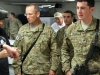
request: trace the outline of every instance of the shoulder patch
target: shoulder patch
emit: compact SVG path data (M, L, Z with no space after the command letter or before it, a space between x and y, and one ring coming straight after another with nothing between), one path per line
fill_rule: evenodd
M16 40L18 40L22 37L19 35L18 35L16 36Z

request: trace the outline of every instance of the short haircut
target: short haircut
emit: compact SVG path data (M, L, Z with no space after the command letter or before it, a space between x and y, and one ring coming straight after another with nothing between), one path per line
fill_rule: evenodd
M94 7L95 3L95 1L93 0L77 0L77 2L83 2L83 1L88 3L86 4L90 7Z
M15 13L13 12L9 13L15 17Z
M25 7L34 6L34 8L36 12L40 12L40 10L39 5L35 3L30 3L32 4L29 4Z
M73 17L74 17L75 14L70 10L67 10L62 13L70 13L72 18Z

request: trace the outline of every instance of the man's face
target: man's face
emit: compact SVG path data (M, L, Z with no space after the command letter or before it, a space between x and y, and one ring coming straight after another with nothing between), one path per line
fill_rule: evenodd
M27 8L26 6L25 14L28 21L28 23L33 24L36 22L37 18L39 18L40 14L40 13L35 11L34 8L34 6L28 6Z
M68 25L72 24L74 18L71 16L71 13L63 13L64 21L66 25Z
M5 20L0 20L0 27L3 25L3 21Z
M10 20L12 17L12 15L10 13L9 16Z
M78 19L83 20L84 20L91 16L94 9L94 7L89 7L87 3L88 2L83 2L85 1L81 2L77 2L77 13Z
M63 21L63 17L55 17L55 21L58 25L62 25Z

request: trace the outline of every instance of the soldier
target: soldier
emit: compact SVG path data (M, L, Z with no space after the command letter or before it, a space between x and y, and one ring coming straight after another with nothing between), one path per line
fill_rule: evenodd
M25 54L35 40L37 39L37 40L34 46L33 45L30 51L27 55L23 63L23 64L21 64L21 60L19 61L14 60L13 65L15 72L16 75L21 75L21 68L19 67L22 65L22 69L23 73L22 74L25 75L55 75L56 70L58 66L59 62L58 55L59 57L59 51L57 49L56 38L56 34L52 28L48 25L43 23L42 21L41 23L40 16L40 12L39 5L34 3L30 4L26 6L25 15L27 17L28 23L22 26L19 31L16 39L14 45L16 48L17 46L20 53L21 58L25 56ZM38 39L37 38L40 32L41 32L41 33Z
M65 21L65 26L63 27L59 30L58 29L57 36L58 47L61 48L63 41L62 41L64 37L65 31L73 22L74 17L74 13L72 11L68 10L64 12L63 11L64 23Z
M70 75L72 74L74 69L76 65L76 64L81 65L83 64L85 60L90 47L90 45L92 41L95 36L95 31L97 19L95 19L92 15L93 12L95 7L94 8L95 2L94 0L77 0L77 15L79 20L71 25L67 28L65 37L64 38L62 47L61 52L62 63L63 69L64 70L66 75ZM90 69L94 69L94 68L98 69L98 73L96 74L90 74L93 75L100 75L100 57L98 53L96 56L95 54L95 59L93 58L88 62L88 66ZM71 61L71 56L69 55L73 54L71 52L75 53L74 54L73 58L72 59ZM100 47L100 37L98 40L98 44ZM74 52L70 47L74 46L72 47L74 47ZM99 31L100 33L100 29L99 27ZM99 33L98 35L100 35ZM82 73L81 75L83 75ZM100 24L99 25L100 27Z
M19 19L15 18L15 13L13 12L12 11L9 15L10 20L11 19L9 23L9 30L10 38L11 40L15 40L17 34L19 30L22 25L22 24Z
M65 26L64 19L62 13L58 12L57 11L54 15L55 20L55 24L54 22L51 26L54 30L56 32L60 29Z
M72 11L68 10L64 12L63 13L64 21L66 25L60 29L58 30L57 35L57 43L59 51L61 51L61 47L63 43L63 39L64 37L65 31L68 27L69 26L73 23L74 15L74 13ZM58 71L57 75L63 75L64 74L62 70L61 67L62 69L61 64L59 65L60 69L59 67L58 69L57 73Z

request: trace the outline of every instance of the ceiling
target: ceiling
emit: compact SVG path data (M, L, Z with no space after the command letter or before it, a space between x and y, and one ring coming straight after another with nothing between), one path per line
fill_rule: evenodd
M29 3L33 3L44 4L49 4L58 3L62 3L75 1L77 0L0 0L0 2L4 2L9 4L13 4L16 5L14 4L21 5L25 5ZM100 0L94 0L96 1L100 1Z
M0 1L7 2L16 2L20 3L18 2L24 3L22 2L29 3L34 2L39 3L44 2L42 3L47 2L45 3L52 2L63 2L72 1L76 1L74 0L0 0Z
M0 2L6 2L4 3L14 4L25 5L29 3L34 3L32 2L42 4L46 4L59 3L67 2L72 1L76 1L74 0L0 0Z

